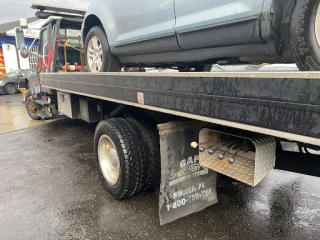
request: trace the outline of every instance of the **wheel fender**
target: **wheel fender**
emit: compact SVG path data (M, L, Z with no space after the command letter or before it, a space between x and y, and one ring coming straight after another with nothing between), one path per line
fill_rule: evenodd
M100 18L97 13L95 16L94 14L89 14L91 15L86 16L86 18L84 22L83 21L82 34L83 38L82 39L82 44L84 48L85 44L86 38L90 30L94 27L98 26L102 26L103 31L104 31L109 44L110 43L110 33L108 30L107 25L108 27L107 22L104 18ZM112 48L110 48L110 44L109 46L109 49L113 55L114 53L113 51L112 53ZM100 20L101 19L103 20Z
M114 45L117 41L115 40L118 36L117 32L114 26L116 26L117 22L115 14L112 10L112 7L109 6L112 5L111 0L106 0L104 1L99 1L100 5L94 4L92 4L90 8L88 10L85 17L83 29L84 29L84 33L88 33L92 27L101 25L102 26L107 38L109 45L110 46ZM112 46L110 50L113 55ZM85 42L85 39L82 40ZM87 35L82 35L85 36Z

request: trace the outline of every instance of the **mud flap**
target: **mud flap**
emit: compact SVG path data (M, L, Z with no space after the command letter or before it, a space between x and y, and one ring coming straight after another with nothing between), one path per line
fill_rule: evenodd
M41 87L38 76L38 73L33 73L28 76L28 81L29 87L31 90L33 96L37 95L41 93Z
M190 143L199 140L199 134L201 127L198 122L175 122L158 125L160 137L161 159L161 184L159 200L159 206L160 224L163 225L185 216L202 210L218 202L216 187L217 173L199 164L199 154L198 149L191 148Z

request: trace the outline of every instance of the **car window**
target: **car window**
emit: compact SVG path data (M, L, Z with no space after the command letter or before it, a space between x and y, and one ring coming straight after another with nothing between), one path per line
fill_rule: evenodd
M10 78L15 77L18 75L19 71L17 69L16 71L10 72L4 75L4 77Z
M60 28L59 30L59 34L63 36L69 38L68 43L72 45L76 45L80 43L78 39L79 36L81 36L81 30L73 29L66 29Z
M29 75L34 71L32 70L24 70L23 72L22 70L21 76L24 77L28 76Z

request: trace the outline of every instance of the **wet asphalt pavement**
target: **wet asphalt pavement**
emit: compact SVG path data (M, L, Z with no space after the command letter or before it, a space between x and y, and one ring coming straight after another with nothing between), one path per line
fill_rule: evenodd
M34 121L30 119L25 109L25 105L22 102L23 98L21 93L17 93L13 95L0 94L0 134L14 131L19 129L23 129L31 127L39 126L55 120L38 121Z
M219 203L199 213L194 214L164 226L159 226L158 213L158 193L144 193L121 202L112 199L104 190L97 173L97 167L94 161L92 143L95 126L79 121L64 119L51 123L0 135L0 239L300 239L320 239L320 178L277 170L273 170L261 184L254 188L227 178L219 176L217 189L219 198Z

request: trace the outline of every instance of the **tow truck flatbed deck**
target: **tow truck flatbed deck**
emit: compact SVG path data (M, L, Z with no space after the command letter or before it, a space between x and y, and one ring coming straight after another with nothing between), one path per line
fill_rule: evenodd
M156 111L245 130L315 145L320 145L320 72L238 72L182 73L82 73L45 73L40 75L44 86L56 90L93 98L105 100L122 104Z

